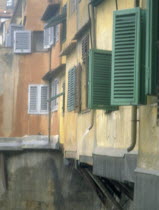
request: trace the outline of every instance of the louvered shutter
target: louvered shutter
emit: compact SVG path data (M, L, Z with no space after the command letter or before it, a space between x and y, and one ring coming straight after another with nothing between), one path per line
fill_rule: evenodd
M9 47L7 48L11 47L11 34L9 33L6 34L5 43L5 47Z
M49 44L52 45L55 43L55 38L54 27L50 27L49 30Z
M158 62L157 53L157 45L158 37L159 25L158 13L159 5L159 1L151 0L147 0L147 22L146 41L147 39L146 48L146 89L146 93L149 94L156 94L157 86L157 70L158 72L157 66Z
M111 91L111 67L112 55L111 51L99 50L97 50L91 49L89 53L89 64L88 93L88 107L91 109L98 109L113 110L117 108L110 105Z
M87 34L82 40L82 59L84 64L86 64L88 59L89 49L89 35Z
M81 81L82 67L80 63L79 63L76 69L75 76L75 110L76 112L80 112L81 110Z
M44 30L44 49L46 49L50 48L50 35L49 37L50 30L51 29L47 28L45 29Z
M48 86L43 86L42 84L41 88L40 101L40 113L46 113L48 110L48 101L47 103L48 97Z
M68 94L67 103L67 107L68 111L70 111L74 110L75 104L75 74L76 68L74 67L73 69L69 70L68 75Z
M21 54L25 53L23 54L27 53L31 53L31 31L15 31L14 36L14 53L21 53L19 54L23 53Z
M55 41L56 43L59 39L59 25L56 25L55 28Z
M140 103L141 95L141 86L140 81L145 79L142 77L141 79L141 62L140 64L142 58L141 53L141 34L142 14L139 8L134 9L117 11L114 12L114 18L113 39L113 43L112 66L112 84L111 105L136 105Z
M28 113L33 114L39 113L38 112L38 86L34 85L30 85L29 88L28 103Z
M56 96L58 93L58 81L56 78L52 83L52 97ZM53 111L57 110L57 106L58 104L57 99L53 99L55 100L52 100L52 111Z
M11 46L9 47L13 47L14 45L14 33L15 31L19 31L23 30L23 26L21 25L14 24L10 24L9 31L10 41L9 41Z

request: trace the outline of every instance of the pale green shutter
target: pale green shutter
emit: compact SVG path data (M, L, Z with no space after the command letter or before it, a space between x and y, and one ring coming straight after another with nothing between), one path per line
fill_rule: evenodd
M110 105L111 87L111 69L112 55L111 51L100 50L96 50L92 49L89 53L89 70L88 89L88 107L91 109L98 109L113 110L117 108Z
M144 85L142 85L145 81L143 77L144 73L142 72L144 71L142 62L144 62L144 55L142 55L141 44L141 38L144 39L144 37L141 37L141 32L144 28L143 19L144 19L143 12L139 8L124 10L114 12L113 35L113 41L112 64L112 74L111 105L136 105L142 103L142 92L145 91L140 89L143 88L144 90Z
M68 94L67 103L67 107L68 111L73 111L75 107L75 73L76 69L75 67L73 68L70 70L69 69L68 76Z

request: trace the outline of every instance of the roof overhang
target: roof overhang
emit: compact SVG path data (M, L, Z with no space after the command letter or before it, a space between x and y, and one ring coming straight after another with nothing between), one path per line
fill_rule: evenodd
M56 3L57 4L49 4L46 9L41 19L41 20L45 22L49 20L50 18L56 14L60 7L60 4Z
M66 64L62 64L60 65L56 68L52 70L47 72L42 78L43 80L47 81L51 81L58 73L62 72L65 68Z

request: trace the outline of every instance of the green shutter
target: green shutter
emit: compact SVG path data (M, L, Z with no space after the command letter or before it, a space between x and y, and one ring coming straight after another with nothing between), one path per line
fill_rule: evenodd
M100 109L113 110L117 108L110 105L111 87L111 61L112 55L111 51L99 50L97 50L91 49L89 53L89 65L88 92L88 107L91 109Z
M143 76L144 74L142 66L144 61L142 54L141 46L141 33L143 25L143 12L139 8L124 10L114 12L113 35L113 42L112 65L112 74L111 105L136 105L142 103L141 101L142 97L141 94L144 90L141 91L141 88L145 88L141 84L144 80Z
M70 111L74 110L75 106L75 73L76 69L75 67L73 68L70 70L69 69L68 76L68 94L67 103L67 107L68 111Z
M159 8L159 4L158 0L147 0L147 28L146 35L147 33L146 41L147 39L146 46L146 88L146 93L149 94L156 94L157 86L157 49L158 31L158 19L159 17L158 13Z

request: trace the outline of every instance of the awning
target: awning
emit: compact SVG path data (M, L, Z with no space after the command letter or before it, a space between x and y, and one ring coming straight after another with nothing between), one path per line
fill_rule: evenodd
M45 29L59 24L66 20L67 10L66 12L66 8L67 7L63 8L62 14L60 14L56 16L53 17L47 21L47 23L44 28L45 28Z
M56 14L60 7L60 4L49 4L46 9L41 19L43 21L47 21Z

